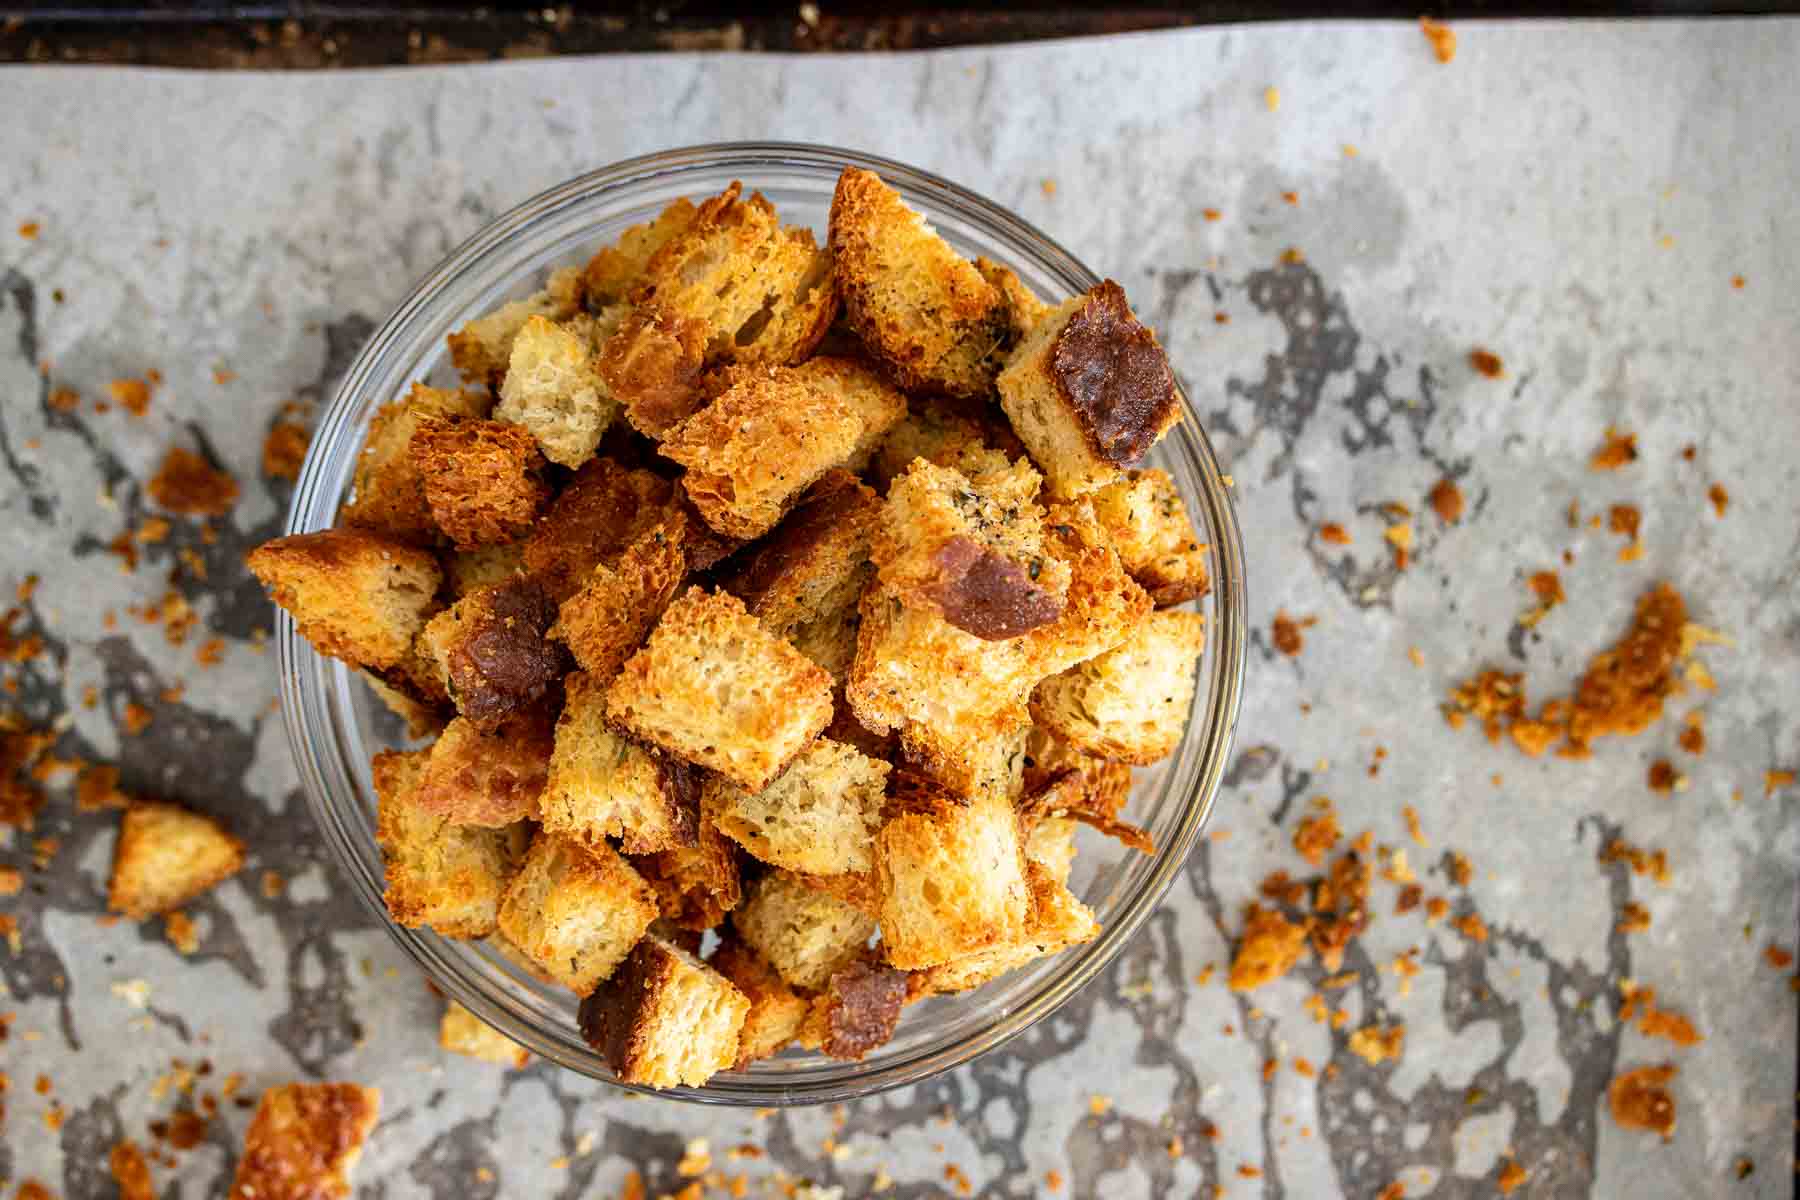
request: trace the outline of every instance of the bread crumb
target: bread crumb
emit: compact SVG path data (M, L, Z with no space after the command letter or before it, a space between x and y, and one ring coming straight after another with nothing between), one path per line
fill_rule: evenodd
M1322 865L1326 857L1340 839L1341 832L1334 812L1326 811L1310 814L1301 821L1293 836L1293 846L1311 865Z
M1470 912L1454 919L1451 923L1452 927L1469 940L1480 943L1488 940L1489 932L1485 923L1478 913Z
M310 440L310 433L305 426L291 422L276 422L270 429L265 439L262 456L262 472L269 477L297 481Z
M167 939L180 954L191 955L198 951L200 943L197 927L184 911L177 910L167 914L164 919L164 932Z
M1053 1169L1045 1173L1044 1180L1045 1185L1051 1192L1057 1192L1061 1190L1064 1184L1064 1180L1060 1171Z
M123 724L127 735L136 736L144 732L151 724L154 718L153 713L143 705L131 700L125 706L123 712Z
M1502 358L1497 354L1480 346L1469 351L1468 361L1471 368L1479 374L1487 378L1496 380L1505 377L1505 368Z
M1335 545L1349 545L1352 541L1351 535L1344 526L1336 522L1327 522L1319 527L1319 535L1322 541Z
M1527 1172L1516 1160L1508 1159L1503 1165L1496 1180L1496 1187L1501 1195L1510 1195L1527 1181L1529 1177Z
M1278 88L1271 86L1265 88L1263 96L1266 109L1271 112L1278 111L1281 103L1281 94Z
M214 468L200 455L181 447L170 448L157 474L145 486L153 501L165 508L185 515L215 517L227 514L239 498L238 484L228 473Z
M1726 514L1730 500L1728 493L1722 484L1716 482L1710 485L1707 495L1715 510L1717 517L1722 519Z
M1428 502L1441 521L1450 524L1458 523L1466 510L1464 497L1456 481L1448 476L1439 480L1428 495Z
M1424 656L1420 648L1415 645L1408 647L1407 652L1408 658L1412 665L1418 668L1422 668L1425 664Z
M1624 1129L1658 1133L1665 1141L1670 1140L1676 1127L1677 1115L1675 1102L1667 1086L1678 1071L1672 1064L1639 1067L1615 1077L1609 1088L1609 1105L1615 1123Z
M1056 196L1057 191L1057 184L1056 180L1049 178L1044 178L1040 185L1043 195L1048 198Z
M48 398L49 407L54 411L67 413L75 411L79 406L81 397L77 391L63 386L52 390Z
M1628 901L1615 928L1621 933L1630 934L1648 931L1651 926L1651 916L1648 910L1638 903Z
M1303 253L1298 247L1288 247L1280 253L1279 260L1283 265L1300 265L1306 261Z
M1271 640L1276 649L1281 653L1290 657L1297 656L1304 647L1303 631L1317 623L1317 617L1294 618L1279 610L1271 623Z
M1391 547L1396 568L1400 570L1406 570L1410 562L1413 531L1409 522L1398 522L1388 526L1384 532L1384 537Z
M1400 1058L1404 1050L1405 1027L1402 1023L1385 1028L1373 1025L1367 1026L1352 1032L1347 1039L1348 1048L1371 1065L1377 1065L1386 1060Z
M1295 191L1283 191L1281 195L1283 202L1291 206L1298 206L1299 202L1299 194Z
M134 1141L127 1138L114 1145L109 1156L109 1170L118 1189L119 1200L155 1200L155 1193L148 1165L142 1152Z
M1677 1013L1656 1007L1656 990L1652 987L1635 985L1630 979L1620 984L1622 1000L1619 1016L1621 1023L1631 1024L1635 1019L1639 1031L1646 1036L1663 1038L1681 1046L1693 1046L1705 1040L1689 1019Z
M1765 798L1771 797L1778 790L1792 784L1796 781L1796 772L1790 769L1770 769L1765 771Z
M683 1155L676 1167L677 1174L684 1178L695 1178L705 1173L713 1165L708 1140L704 1138L694 1138L685 1143Z
M1307 943L1307 926L1288 921L1281 913L1252 904L1247 911L1245 930L1230 968L1228 985L1232 991L1248 992L1282 976L1297 963L1305 951Z
M144 379L134 378L120 378L108 382L107 389L111 399L134 417L142 417L148 412L150 401L150 386Z
M1403 807L1402 813L1407 829L1409 837L1418 845L1422 847L1429 847L1430 843L1423 832L1417 811L1411 804Z
M1745 287L1746 281L1744 275L1734 275L1731 279L1731 285L1734 290L1741 290Z
M1090 1095L1088 1108L1091 1114L1097 1116L1105 1115L1112 1107L1112 1098L1096 1093Z
M36 221L24 221L18 227L18 235L25 240L34 240L40 235L40 224Z
M1636 435L1610 427L1606 430L1604 443L1590 456L1589 468L1596 471L1617 470L1637 459Z
M1406 1190L1403 1180L1394 1180L1383 1189L1381 1193L1377 1196L1377 1200L1404 1200Z
M1216 222L1222 219L1223 215L1222 211L1216 208L1203 208L1202 213L1203 219L1208 222Z

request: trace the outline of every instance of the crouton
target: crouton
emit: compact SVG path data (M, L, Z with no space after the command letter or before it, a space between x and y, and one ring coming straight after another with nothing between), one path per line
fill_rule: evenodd
M798 1044L839 1060L859 1061L892 1038L909 995L909 974L882 963L872 955L863 955L833 974L823 990L813 999L806 1019L796 1036Z
M372 417L353 474L353 499L342 508L341 518L344 525L367 529L409 542L426 543L436 540L437 530L425 497L422 477L411 452L412 440L421 422L428 419L486 418L492 402L485 392L473 390L443 390L415 382L405 398L381 406Z
M1015 430L1044 471L1054 496L1073 499L1117 480L1120 468L1137 466L1149 450L1181 419L1181 401L1169 363L1153 332L1136 319L1121 288L1109 279L1055 309L1013 350L997 380L1001 402Z
M1050 772L1030 767L1026 771L1026 791L1017 804L1022 826L1029 834L1039 823L1068 818L1086 824L1132 848L1154 854L1154 841L1147 831L1118 817L1129 795L1132 781L1130 766L1068 750L1062 764ZM1051 737L1034 726L1029 741L1034 744L1039 736Z
M722 832L761 860L797 872L821 875L869 871L872 867L871 846L883 809L889 764L867 757L849 746L822 738L813 742L776 780L754 795L719 776L706 782L703 803Z
M212 818L164 801L142 800L134 801L121 815L108 890L108 908L135 921L177 909L236 872L243 864L244 844L224 831Z
M847 607L854 608L866 578L872 540L884 508L875 493L844 471L830 471L816 483L803 501L764 539L733 562L731 570L720 581L725 590L742 599L749 612L777 632L788 632L803 624L834 616Z
M597 340L610 337L624 321L627 311L621 307L604 313L599 321L581 315L560 325L535 314L528 319L515 338L494 418L522 428L532 437L546 459L574 469L592 457L604 432L617 415L620 407L596 370Z
M691 227L698 212L696 206L684 197L671 202L654 220L629 227L614 244L603 248L592 257L584 269L583 281L589 307L612 305L625 300L642 281L648 263L658 250Z
M555 730L555 744L541 806L543 828L591 847L610 837L619 838L627 854L647 854L694 844L699 794L694 768L682 760L646 748L608 729L605 722L605 682L585 672L574 672L565 679L565 702Z
M381 1096L379 1089L343 1082L287 1084L264 1091L245 1136L229 1200L343 1200L351 1195L350 1174L379 1115Z
M691 416L707 399L702 383L709 332L705 322L670 313L653 305L633 309L603 346L595 367L606 391L618 401L630 426L648 438L660 438Z
M1009 800L990 791L961 802L945 796L933 797L892 815L877 834L875 855L879 896L879 921L889 963L906 970L932 967L1018 938L1030 908L1017 816Z
M1234 954L1228 976L1228 988L1237 992L1251 991L1286 974L1306 953L1308 946L1308 928L1306 923L1290 921L1278 911L1252 903L1246 909L1244 933Z
M674 493L673 485L650 471L627 467L609 458L593 458L582 466L559 493L525 543L520 557L524 570L542 585L551 599L559 604L586 584L596 564L614 561L630 544L665 518Z
M870 474L878 489L885 494L893 479L903 473L918 457L938 466L953 468L967 478L975 479L991 471L1005 471L1013 461L1027 456L1023 445L1012 431L1003 414L989 406L977 406L936 397L928 397L911 405L907 416L890 430L873 457Z
M714 822L702 812L693 844L632 859L633 864L655 891L664 922L681 931L700 932L714 928L739 905L743 897L742 881L733 844L721 834Z
M1037 680L1061 672L1108 651L1123 642L1151 611L1154 604L1141 587L1126 573L1116 553L1106 544L1089 504L1051 504L1045 518L1045 548L1049 555L1070 565L1071 582L1062 614L1054 621L1031 630L1021 641Z
M1028 857L1023 867L1030 894L1029 912L1017 935L977 952L925 969L913 982L914 993L939 994L968 990L1042 957L1093 939L1101 931L1091 911L1072 894L1050 867Z
M832 711L830 679L826 672L756 621L735 597L691 587L668 608L644 647L626 662L608 692L609 721L691 762L716 770L748 790L760 791L830 722Z
M543 459L529 433L517 426L491 420L422 418L410 446L433 522L460 550L507 543L527 533L551 493L542 476Z
M382 751L370 764L378 799L376 837L383 856L386 879L384 900L392 918L406 927L428 926L447 938L479 939L494 933L501 896L525 846L524 825L489 828L454 824L418 804L418 791L428 752Z
M478 588L507 581L523 574L523 556L524 544L522 540L505 544L477 547L444 555L443 560L447 595L453 600L462 598Z
M813 891L821 893L866 916L872 921L878 918L879 900L875 874L872 870L856 873L849 872L832 875L814 875L786 871L786 878Z
M511 716L492 731L484 731L464 716L452 720L429 750L417 791L417 803L426 811L458 824L498 828L522 819L537 820L554 744L552 723L542 706Z
M686 537L688 518L677 508L668 518L632 542L614 565L597 564L580 590L563 602L548 636L567 645L579 667L599 679L610 680L644 641L673 598L687 574Z
M1116 761L1142 765L1159 760L1175 750L1185 729L1195 688L1194 669L1204 646L1204 619L1198 614L1180 610L1160 610L1143 619L1135 633L1118 647L1039 684L1031 703L1033 719L1079 750Z
M579 268L561 268L551 273L544 289L524 299L513 301L467 324L446 338L453 364L466 382L500 389L509 364L515 337L531 317L536 316L555 321L565 320L577 312L581 304L582 274Z
M833 974L863 950L876 931L876 922L858 909L777 869L762 877L750 890L747 898L732 915L732 925L744 942L773 966L790 986L809 992L823 988Z
M534 840L503 897L498 917L499 930L558 982L585 997L618 966L659 914L653 890L623 857L604 843L591 848L543 831Z
M794 368L773 366L737 372L731 386L667 437L660 452L687 468L683 488L706 522L721 533L745 539L756 538L771 530L819 477L870 448L905 412L905 400L862 365L840 359L814 359Z
M970 262L958 255L902 197L872 172L849 167L839 176L829 216L829 238L847 322L870 354L902 390L939 392L966 400L988 396L1011 328L1007 298Z
M973 260L977 269L987 281L1000 291L1007 301L1012 339L1015 343L1027 336L1039 321L1055 309L1035 294L1012 269L981 256Z
M344 528L272 539L254 549L245 563L269 591L273 600L292 615L300 633L321 653L372 669L396 666L407 655L431 605L442 578L438 563L429 553L372 533Z
M1066 883L1076 852L1075 833L1080 823L1071 817L1049 817L1033 822L1024 838L1023 851L1029 863L1035 863L1053 879Z
M1205 594L1210 586L1206 546L1199 541L1171 476L1160 469L1134 470L1092 494L1094 515L1127 572L1144 588L1158 607L1172 606Z
M434 736L442 730L447 718L443 708L416 694L400 676L390 678L374 672L364 671L363 676L371 690L383 705L404 723L408 738L416 739Z
M873 577L873 566L866 565L843 585L843 600L821 617L793 626L786 635L792 645L830 675L835 689L841 689L846 681L855 656L861 622L860 593ZM879 737L864 730L841 701L841 695L834 690L834 724L848 720L857 732L852 740L860 744L865 735Z
M743 1070L752 1062L777 1054L791 1042L808 1016L809 1002L788 986L777 971L732 933L727 931L709 961L710 965L742 993L750 1002L740 1034L738 1054L732 1069Z
M738 1060L740 1037L751 1002L723 976L686 950L652 936L641 940L612 979L582 1002L579 1024L584 1037L598 1050L621 1082L656 1088L703 1085L713 1074L730 1068Z
M461 715L481 729L491 730L501 721L541 700L569 668L570 658L563 646L545 637L558 612L542 586L533 579L515 577L474 591L428 621L420 642Z
M440 1045L443 1049L477 1060L519 1069L528 1065L531 1059L530 1051L493 1027L488 1025L458 1002L450 1000L440 1021Z

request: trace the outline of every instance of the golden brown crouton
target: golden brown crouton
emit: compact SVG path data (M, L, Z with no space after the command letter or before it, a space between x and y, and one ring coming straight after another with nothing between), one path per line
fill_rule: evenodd
M787 985L778 972L730 931L726 931L709 961L711 966L734 985L750 1002L740 1035L738 1054L733 1069L742 1070L753 1062L777 1054L792 1041L808 1014L809 1002Z
M526 298L510 302L487 314L470 322L447 338L453 364L466 382L500 389L507 370L515 337L533 315L560 322L576 314L581 304L582 280L579 268L561 268L551 273L544 289Z
M1090 910L1071 894L1052 869L1032 859L1026 859L1025 874L1030 891L1030 908L1023 927L1016 936L983 950L921 971L913 984L915 991L927 994L965 991L1044 956L1093 939L1101 931Z
M703 1085L713 1074L730 1068L738 1059L740 1035L751 1002L724 977L689 952L651 935L640 941L613 978L586 999L580 1009L580 1027L585 1038L600 1052L621 1082L656 1088Z
M423 491L423 479L411 452L412 440L421 422L427 419L484 418L492 404L485 392L474 390L442 390L414 382L407 396L382 406L373 414L353 475L353 499L342 508L343 524L368 529L410 542L426 543L435 540L438 534Z
M725 834L763 861L798 872L825 875L871 870L873 837L880 823L889 764L869 758L847 745L820 737L773 782L753 796L721 776L706 781L703 805Z
M1152 600L1125 571L1116 553L1106 544L1088 504L1084 503L1051 505L1045 519L1045 547L1049 554L1070 565L1071 581L1063 611L1057 620L1030 631L1021 641L1038 679L1061 672L1118 646L1152 610Z
M833 603L824 616L794 625L786 634L792 645L831 676L834 687L834 727L846 722L855 735L841 739L863 746L868 738L883 738L863 728L841 699L841 691L854 661L861 622L860 596L873 576L873 565L866 564L841 587L841 601Z
M429 749L416 799L423 809L457 824L500 828L522 819L537 820L553 747L552 724L540 706L509 717L494 730L486 733L465 717L453 719Z
M1144 588L1158 607L1172 606L1205 594L1210 587L1206 546L1199 541L1171 477L1159 468L1131 472L1092 494L1094 515L1128 573Z
M807 1017L796 1037L797 1043L809 1049L818 1049L831 1058L857 1062L892 1038L909 995L909 974L882 963L872 954L865 954L834 973L822 991L813 998Z
M558 605L587 582L596 564L613 561L628 545L664 519L675 490L671 484L648 470L627 467L609 458L593 458L582 466L559 493L526 542L522 552L523 569L540 583Z
M686 552L688 517L675 508L665 520L632 542L615 565L597 564L581 589L563 602L548 636L567 644L579 668L602 680L610 679L641 645L672 600L688 572Z
M382 751L372 760L372 772L378 799L376 837L382 851L386 875L385 902L395 921L410 927L429 926L445 937L468 939L486 937L495 930L500 899L525 844L524 825L489 828L454 824L418 804L418 791L428 752Z
M379 1089L341 1082L291 1083L265 1091L245 1136L229 1200L343 1200L352 1194L349 1176L378 1117L381 1097Z
M1136 319L1120 287L1109 279L1055 309L1011 354L997 381L1003 406L1016 431L1044 471L1054 496L1074 498L1116 481L1120 468L1138 465L1151 447L1181 419L1181 402L1169 363L1153 332Z
M1166 608L1146 616L1132 636L1116 648L1039 684L1030 706L1034 720L1079 750L1112 760L1144 765L1165 757L1176 748L1185 729L1195 688L1194 669L1204 645L1204 619L1196 613Z
M875 853L880 901L879 921L889 963L906 970L935 966L1018 938L1030 908L1017 816L1010 801L989 791L962 802L943 796L921 801L890 817L877 836Z
M542 476L543 459L529 433L514 425L482 419L449 420L429 417L420 421L410 446L433 522L461 550L508 543L527 532L551 494Z
M1075 750L1046 730L1034 725L1027 739L1029 765L1024 770L1024 794L1017 803L1021 821L1028 835L1041 823L1050 823L1066 818L1086 824L1134 849L1153 854L1155 842L1145 830L1121 819L1119 814L1128 799L1132 783L1132 771L1128 764L1112 762Z
M500 931L556 980L584 997L608 977L659 915L653 890L623 857L604 843L590 849L550 833L539 833L502 899L498 920Z
M594 319L583 314L559 324L537 315L528 319L513 342L508 369L494 417L522 428L534 439L545 459L575 469L592 456L604 432L618 414L619 406L597 371L597 345L617 331L628 313L621 305Z
M507 544L479 547L464 551L455 551L444 556L447 594L454 599L459 599L478 588L507 581L523 574L524 541L515 541Z
M660 438L691 416L708 399L702 379L709 333L706 323L647 305L633 309L603 346L595 367L606 391L618 400L631 427L649 438Z
M1028 335L1034 326L1055 308L1034 293L1013 270L984 257L977 257L974 261L976 268L988 282L998 289L1007 300L1012 338L1015 343Z
M860 594L873 536L881 520L882 503L875 493L846 472L833 470L815 484L804 500L768 536L734 560L721 585L744 602L749 612L777 632L790 632L797 626L827 617L854 605Z
M121 815L108 892L108 908L136 921L176 909L236 872L243 865L244 843L224 831L212 818L164 801L142 800L133 802Z
M533 579L517 577L473 591L427 622L420 642L461 715L481 729L493 729L499 722L541 700L570 667L566 649L546 637L558 611L543 588Z
M269 591L272 598L292 615L300 633L321 653L370 668L393 668L408 654L441 582L441 569L429 553L372 533L345 528L277 538L255 548L245 563Z
M715 927L743 900L742 881L733 844L720 833L713 821L702 812L695 841L690 845L632 859L634 866L655 890L664 923L682 931L699 932Z
M899 195L872 172L849 167L839 177L830 213L829 238L847 321L868 351L901 388L973 399L988 395L1011 327L1006 298L972 263L958 255Z
M879 897L875 873L872 869L866 872L829 875L817 875L785 872L787 878L810 889L828 896L873 920L877 918L879 911Z
M691 588L668 607L645 647L624 664L608 693L608 720L688 761L716 770L748 790L760 791L829 723L833 708L828 674L755 620L734 596Z
M433 736L441 731L449 717L444 708L418 695L397 672L391 677L365 670L363 676L371 690L386 708L405 724L408 738L416 739Z
M750 890L747 900L732 914L732 925L745 943L771 964L790 985L805 991L816 991L828 982L832 974L862 952L876 930L876 922L853 906L809 885L779 868L762 877Z
M474 1059L518 1069L528 1065L532 1056L526 1048L483 1021L458 1002L450 1000L440 1021L440 1045L443 1049Z
M878 489L885 493L894 478L904 473L917 457L939 466L953 468L967 478L975 479L991 471L1005 471L1013 461L1026 457L1026 452L999 409L929 396L910 405L908 415L888 432L873 458L870 474Z
M592 847L611 837L619 838L627 854L647 854L694 844L699 795L695 769L681 759L648 749L608 729L605 721L606 685L600 678L578 671L565 678L565 703L556 725L555 745L541 807L543 828Z
M629 227L614 244L603 248L590 259L582 274L589 307L612 305L627 299L642 281L647 264L659 249L691 227L698 212L696 206L684 196L669 204L654 220Z

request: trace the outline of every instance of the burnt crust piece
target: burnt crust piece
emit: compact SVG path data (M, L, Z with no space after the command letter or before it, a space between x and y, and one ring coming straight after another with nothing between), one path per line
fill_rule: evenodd
M1093 289L1057 335L1050 354L1050 374L1097 454L1117 466L1135 466L1179 416L1179 401L1169 363L1153 332L1133 315L1121 286L1108 278Z
M434 620L427 636L442 664L451 694L461 714L483 729L491 729L507 717L542 698L573 664L566 648L545 636L559 613L555 603L535 580L519 578L482 588Z
M990 641L1012 639L1060 617L1063 607L1056 597L1033 581L1027 568L973 539L958 535L948 541L932 556L941 576L925 593L942 608L946 621L975 636Z
M908 972L865 959L856 961L833 975L820 1001L825 1009L821 1048L826 1055L836 1059L858 1061L892 1038L908 994Z

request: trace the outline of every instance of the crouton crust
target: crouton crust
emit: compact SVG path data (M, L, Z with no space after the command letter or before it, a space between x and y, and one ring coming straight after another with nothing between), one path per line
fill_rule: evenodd
M522 819L537 820L554 744L551 719L541 705L504 720L494 731L484 731L462 716L450 722L429 751L417 792L417 803L422 809L458 824L498 828Z
M991 406L974 405L938 397L927 397L911 402L907 416L887 433L872 459L870 475L878 490L885 493L894 479L905 472L915 458L922 458L935 465L952 468L972 481L991 471L1002 471L1028 454L1000 410Z
M579 268L567 267L552 271L544 289L520 300L510 302L472 321L446 338L453 364L466 382L501 390L516 335L531 317L538 316L555 321L566 320L577 312L581 301L582 274Z
M688 517L675 508L665 520L632 542L615 565L597 564L581 589L563 602L548 636L567 644L579 668L601 679L610 679L643 643L687 576Z
M706 398L700 383L709 332L704 322L664 310L651 302L635 308L602 347L596 369L608 392L622 404L626 419L633 428L648 437L659 438L691 416Z
M436 540L438 532L426 499L421 474L412 453L412 441L422 421L429 419L485 418L493 402L485 392L471 389L445 390L415 382L405 397L381 406L371 418L353 475L353 498L339 514L344 525L372 530L409 542L426 544Z
M541 832L534 840L503 898L498 919L500 932L556 980L584 997L611 974L659 915L654 892L625 859L604 842L590 850L557 835Z
M726 930L709 961L711 966L734 985L750 1002L740 1035L738 1055L733 1068L742 1071L751 1063L778 1053L793 1041L809 1011L809 1002L783 981L779 973L731 931Z
M522 823L494 829L454 824L418 805L417 791L428 752L382 751L373 758L371 768L378 799L376 837L383 856L386 879L384 900L392 919L411 928L426 924L445 937L462 939L482 938L494 933L501 896L527 841Z
M609 458L597 457L584 464L561 490L525 542L520 559L525 572L541 584L551 599L559 604L586 584L596 564L613 561L634 541L664 519L675 492L670 482L647 470L628 467Z
M230 1194L231 1200L341 1200L351 1195L349 1175L361 1153L362 1146L378 1119L381 1096L379 1089L341 1082L291 1083L264 1091L246 1134Z
M1019 935L973 954L934 966L915 975L912 982L913 995L950 993L967 990L1052 953L1092 940L1101 931L1090 910L1082 904L1050 869L1029 857L1023 866L1030 893L1030 908Z
M859 1061L892 1038L910 992L908 973L884 964L871 954L857 958L833 974L823 990L813 999L806 1022L796 1037L801 1045L821 1050L827 1056L838 1060Z
M542 476L543 459L530 433L514 425L491 420L423 418L412 438L411 450L434 524L461 549L508 543L527 532L551 493Z
M1039 298L1019 277L1014 270L979 255L974 261L976 269L1006 298L1013 341L1017 342L1027 336L1039 321L1048 315L1055 307Z
M535 580L517 577L473 591L425 625L422 641L460 714L479 728L490 731L502 721L543 699L569 668L568 652L546 636L558 612L543 588Z
M655 891L664 921L680 930L700 932L716 927L743 899L742 877L732 843L722 835L712 820L702 812L693 844L634 858L633 863Z
M555 743L541 805L543 828L593 847L608 837L620 838L626 854L647 854L695 844L699 792L694 769L684 761L644 747L610 730L605 723L605 682L585 672L573 672L564 680L565 702L556 726Z
M658 250L691 227L699 210L684 196L672 202L654 220L629 227L615 243L598 251L585 266L583 277L587 303L591 307L610 305L628 299L632 291L642 282L646 267Z
M1174 751L1185 729L1195 687L1194 669L1204 645L1204 619L1197 613L1166 608L1144 617L1131 637L1115 648L1039 684L1031 703L1032 719L1078 749L1107 759L1141 765L1154 762Z
M1168 473L1159 469L1135 470L1092 494L1094 515L1126 569L1160 607L1173 606L1205 594L1210 587L1206 545L1199 541L1180 495Z
M869 561L872 539L881 519L882 503L875 493L847 472L834 469L815 483L803 501L764 539L733 562L731 571L720 581L725 590L742 599L750 613L778 632L788 632L802 623L820 620L847 603L852 608L861 590L855 579Z
M108 890L108 908L135 921L175 910L238 871L244 859L244 843L224 831L214 819L176 804L155 800L136 800L121 813Z
M740 1036L751 1002L723 976L689 952L650 935L639 942L611 980L585 1000L579 1013L582 1035L600 1052L622 1082L660 1088L684 1084L697 1087L738 1060Z
M430 553L377 534L359 530L335 529L274 539L257 547L246 557L246 564L268 590L273 600L292 615L301 634L321 653L373 669L393 667L406 657L443 578L438 564Z

